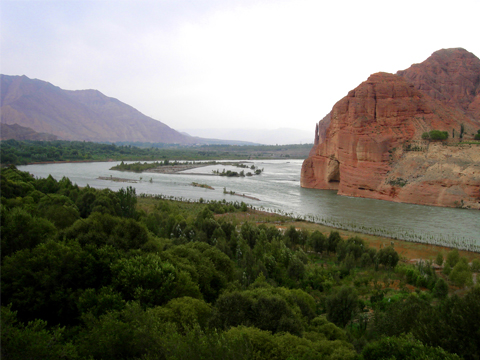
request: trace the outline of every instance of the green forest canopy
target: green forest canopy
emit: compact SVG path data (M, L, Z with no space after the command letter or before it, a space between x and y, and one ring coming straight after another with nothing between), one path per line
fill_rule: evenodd
M138 196L131 187L115 192L108 189L79 188L68 179L38 179L11 167L1 171L1 283L2 359L201 359L418 359L478 359L480 322L480 286L472 286L472 271L479 271L480 264L469 264L453 250L446 258L445 274L436 273L429 262L411 266L402 262L393 247L371 248L360 237L342 238L337 231L329 234L299 230L292 226L283 231L272 225L241 222L234 215L248 210L245 204L213 201L205 204L170 201L157 197ZM470 286L463 297L448 293L451 285Z

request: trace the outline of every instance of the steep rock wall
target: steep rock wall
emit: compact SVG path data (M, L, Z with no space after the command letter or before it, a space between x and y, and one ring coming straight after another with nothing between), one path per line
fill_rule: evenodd
M471 205L476 203L477 190L471 188L471 182L465 181L460 185L453 180L446 186L452 189L456 186L460 186L462 190L443 197L434 196L416 197L417 191L438 193L438 187L445 187L443 181L429 182L429 186L416 184L403 188L391 174L392 170L403 155L403 149L420 139L422 132L437 129L451 133L463 123L470 130L475 129L475 121L454 107L449 107L418 90L401 76L384 73L378 73L373 75L336 104L330 114L330 123L325 133L325 138L322 142L319 126L316 127L315 142L309 157L302 166L301 187L338 190L338 194L397 201L446 206L455 206L468 198Z

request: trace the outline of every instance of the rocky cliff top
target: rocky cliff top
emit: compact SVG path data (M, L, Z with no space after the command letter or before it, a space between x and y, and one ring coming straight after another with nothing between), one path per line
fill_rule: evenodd
M423 62L419 64L415 64L406 70L398 71L397 75L401 76L414 85L419 90L436 100L440 101L444 104L462 111L480 122L480 59L473 54L461 48L454 48L452 49L443 49L435 52Z

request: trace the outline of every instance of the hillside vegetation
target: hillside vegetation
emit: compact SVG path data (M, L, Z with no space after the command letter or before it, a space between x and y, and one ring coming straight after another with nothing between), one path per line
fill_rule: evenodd
M437 256L436 262L445 265L440 273L428 261L408 266L391 245L375 249L358 236L344 238L337 232L310 231L289 226L287 218L274 215L269 220L286 225L284 231L270 223L259 224L247 220L254 213L243 203L214 202L206 203L177 202L158 197L137 196L131 187L114 192L108 189L79 188L68 179L37 179L12 167L1 171L1 290L2 320L1 359L320 359L479 359L480 287L473 285L473 274L480 269L478 257L470 263L455 250ZM462 289L462 297L453 292Z
M22 165L32 163L66 161L98 161L121 160L208 160L230 160L286 158L303 159L307 157L312 144L298 145L247 145L243 146L231 145L205 145L188 147L179 145L146 143L111 144L75 141L26 141L6 140L1 142L1 165Z

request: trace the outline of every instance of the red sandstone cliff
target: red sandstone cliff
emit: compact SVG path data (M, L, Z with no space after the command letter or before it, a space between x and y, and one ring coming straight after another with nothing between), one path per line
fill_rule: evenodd
M420 64L415 64L405 70L396 72L398 74L424 93L448 106L455 108L480 121L480 60L473 54L461 48L447 49L440 50L434 53L426 60Z
M469 151L468 157L459 148L447 147L441 151L421 140L421 134L432 129L447 131L452 135L455 129L458 139L461 123L466 128L466 138L480 129L480 117L475 107L479 93L480 60L464 50L454 49L437 51L426 62L424 68L419 64L396 75L384 73L373 74L344 98L335 104L330 114L316 126L315 144L302 167L301 187L338 190L338 194L441 206L467 206L480 209L480 160L473 155L478 148ZM436 83L434 75L439 67L441 75ZM433 98L427 92L433 90ZM328 126L325 132L321 126ZM432 174L440 171L438 177ZM450 153L455 149L455 157Z

